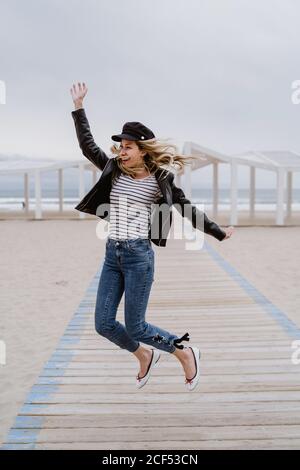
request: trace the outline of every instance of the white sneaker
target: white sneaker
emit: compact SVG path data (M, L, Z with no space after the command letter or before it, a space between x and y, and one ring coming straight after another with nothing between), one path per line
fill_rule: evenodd
M136 384L137 388L141 388L146 384L150 377L152 369L155 366L159 359L161 355L159 351L155 349L152 349L152 356L146 375L140 379L139 374L136 378Z
M196 372L193 378L192 379L188 379L186 378L185 384L187 389L190 391L194 390L197 385L198 385L200 377L200 373L199 366L200 358L201 354L199 349L196 347L190 347L191 351L192 350L195 362L196 368Z

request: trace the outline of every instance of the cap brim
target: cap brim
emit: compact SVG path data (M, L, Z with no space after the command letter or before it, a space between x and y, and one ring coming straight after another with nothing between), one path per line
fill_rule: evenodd
M135 140L139 140L138 139L130 135L126 134L122 134L118 135L114 135L110 138L113 140L119 142L123 139L135 141Z

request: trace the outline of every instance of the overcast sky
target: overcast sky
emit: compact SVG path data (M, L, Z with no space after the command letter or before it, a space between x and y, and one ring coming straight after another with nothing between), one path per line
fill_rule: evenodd
M0 79L6 83L6 105L0 105L0 153L59 159L81 158L71 115L73 105L69 89L74 82L85 81L89 90L84 104L96 142L108 153L111 143L111 134L120 133L125 121L140 121L152 129L157 137L168 137L181 148L184 141L192 141L221 152L234 154L252 149L263 150L291 149L300 153L300 106L291 102L291 83L300 78L299 59L299 30L300 2L296 0L89 0L82 1L74 0L1 0L0 56Z

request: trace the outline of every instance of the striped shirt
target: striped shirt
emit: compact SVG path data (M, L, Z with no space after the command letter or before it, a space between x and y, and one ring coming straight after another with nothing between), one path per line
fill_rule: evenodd
M115 239L125 239L148 238L151 220L151 204L156 202L162 195L158 184L155 175L150 175L141 179L135 179L127 174L121 173L114 182L110 194L110 214L109 237Z

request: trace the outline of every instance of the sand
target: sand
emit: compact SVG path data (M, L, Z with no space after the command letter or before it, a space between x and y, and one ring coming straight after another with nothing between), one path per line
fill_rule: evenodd
M97 239L95 230L99 220L6 220L0 221L1 252L0 275L1 298L0 309L1 318L0 339L5 341L7 350L7 365L0 365L1 384L0 395L1 420L0 431L0 442L4 439L22 405L27 394L39 375L45 363L51 355L83 296L92 278L98 269L104 254L104 241ZM250 282L300 327L300 244L300 227L259 227L236 227L234 237L221 243L208 235L205 239ZM153 245L157 257L162 249Z

